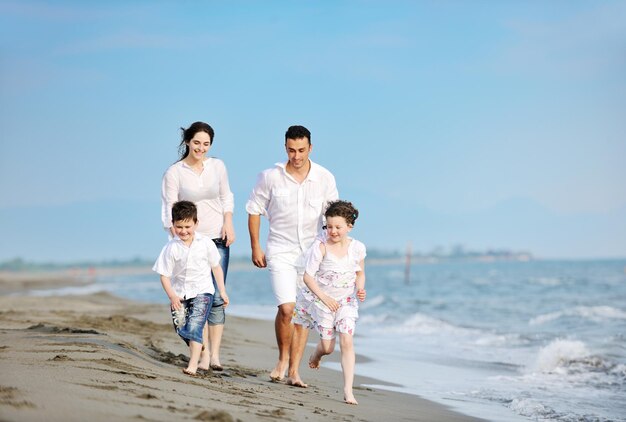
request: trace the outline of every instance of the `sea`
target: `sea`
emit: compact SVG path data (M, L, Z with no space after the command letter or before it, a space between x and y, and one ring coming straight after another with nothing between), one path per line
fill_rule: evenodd
M368 265L366 269L367 300L361 304L355 339L355 352L368 358L357 364L356 373L383 381L370 387L414 394L445 405L466 414L494 421L626 421L626 259L613 260L534 260L526 262L449 262L411 265L408 280L402 263ZM227 312L233 315L273 320L275 308L267 271L244 265L231 265L227 285L231 302ZM141 301L168 304L157 276L151 274L98 276L92 285L34 292L38 295L84 294L103 291ZM340 364L327 361L322 365L340 371ZM301 373L306 380L305 358Z

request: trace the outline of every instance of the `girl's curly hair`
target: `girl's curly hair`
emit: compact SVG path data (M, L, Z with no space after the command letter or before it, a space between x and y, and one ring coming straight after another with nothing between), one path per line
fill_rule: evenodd
M349 225L353 225L358 217L359 213L357 209L353 205L351 202L342 200L335 200L337 201L330 202L325 212L325 217L335 217L339 216L344 218Z

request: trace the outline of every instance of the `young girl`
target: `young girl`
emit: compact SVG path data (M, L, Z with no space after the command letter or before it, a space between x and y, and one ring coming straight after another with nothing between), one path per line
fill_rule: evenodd
M344 401L349 404L358 404L353 394L353 384L355 361L355 354L353 346L353 338L358 312L358 303L356 299L363 301L366 295L365 288L364 259L366 255L366 248L362 243L348 236L358 216L358 211L350 202L339 200L330 203L325 213L327 223L325 236L319 236L307 253L304 281L306 285L297 295L294 323L319 331L320 339L315 351L309 358L309 368L318 369L322 357L334 352L336 332L339 334L344 385Z

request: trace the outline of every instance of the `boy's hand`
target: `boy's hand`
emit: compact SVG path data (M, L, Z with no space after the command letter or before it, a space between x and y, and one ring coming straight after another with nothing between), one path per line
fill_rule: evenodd
M226 308L228 306L229 302L229 298L226 292L220 292L220 295L224 303L224 308Z
M356 293L357 298L362 302L365 300L366 296L366 290L364 289L358 289Z
M181 298L180 298L176 296L170 298L171 304L171 308L175 310L180 310L178 309L182 308Z

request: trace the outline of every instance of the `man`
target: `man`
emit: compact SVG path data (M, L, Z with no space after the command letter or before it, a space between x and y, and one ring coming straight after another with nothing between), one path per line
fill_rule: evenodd
M269 377L275 381L282 380L288 370L286 384L299 387L308 387L299 377L299 365L306 345L308 330L298 325L294 326L291 320L295 306L297 289L303 287L304 263L304 254L312 244L323 223L323 214L328 202L339 198L334 177L329 171L308 159L312 150L311 137L309 130L302 126L290 126L285 135L285 146L288 158L287 163L278 163L273 167L260 173L255 186L246 205L252 252L252 262L259 268L269 267L272 285L278 308L275 323L275 329L279 355L278 362ZM265 253L260 245L259 236L261 215L266 216L269 222L269 233Z

